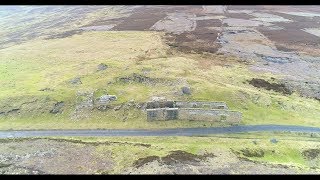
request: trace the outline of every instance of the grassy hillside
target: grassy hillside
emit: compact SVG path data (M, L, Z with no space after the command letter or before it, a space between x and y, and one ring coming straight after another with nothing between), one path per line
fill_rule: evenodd
M75 110L77 103L77 92L92 92L96 98L106 93L118 96L118 100L111 103L112 107L130 102L137 103L144 102L154 96L163 96L175 100L194 100L225 101L231 109L240 111L244 114L242 124L282 124L320 126L320 107L318 101L301 97L296 94L287 95L254 87L247 82L253 78L265 79L271 82L277 77L264 73L255 73L248 70L248 65L242 63L238 58L224 55L208 54L186 54L178 52L166 45L162 37L164 34L159 32L123 31L110 31L108 32L88 32L64 38L43 40L31 40L25 43L0 50L0 129L15 129L106 128L149 128L214 126L218 125L206 122L175 121L165 122L147 122L145 113L133 106L123 107L118 110L112 108L105 111L93 110L87 113L86 118L74 118ZM50 113L55 103L64 101L62 114L54 114ZM186 85L191 87L192 95L180 95L181 88ZM98 72L98 66L101 62L109 67L105 70ZM69 81L77 77L81 79L81 84L73 84ZM141 77L141 82L129 78L135 76ZM127 80L121 82L121 78Z
M50 39L66 37L82 32L81 27L89 26L94 23L105 22L111 19L129 16L133 7L129 6L87 6L84 9L84 6L2 6L0 9L0 24L1 30L0 37L1 49L36 39Z
M283 168L290 169L295 169L298 173L319 172L319 142L316 141L317 137L310 137L310 134L282 133L246 133L240 134L219 135L211 137L114 137L110 138L106 137L68 138L47 138L53 140L61 140L61 142L68 141L76 143L83 148L85 144L95 144L93 155L99 157L110 157L115 164L112 170L108 170L97 172L100 173L117 174L126 172L153 173L165 171L167 167L166 164L172 164L187 161L186 164L194 159L202 158L205 163L201 166L215 169L229 167L234 163L240 162L236 167L244 169L233 169L234 174L238 171L250 172L247 168L251 169L247 162L255 162L256 168L264 165L261 170L256 172L270 174L267 170L267 166L273 166L279 170ZM194 168L192 173L197 172L195 163L191 163L186 166ZM164 164L152 164L156 161L159 161L161 157ZM175 156L168 158L174 152L182 153ZM271 142L272 138L276 140L276 144ZM206 173L213 173L209 171Z

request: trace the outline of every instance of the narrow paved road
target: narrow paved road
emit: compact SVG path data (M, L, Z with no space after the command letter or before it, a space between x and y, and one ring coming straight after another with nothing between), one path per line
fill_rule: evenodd
M311 132L320 133L320 128L314 127L299 126L279 125L253 125L251 126L239 126L223 127L201 128L182 128L168 129L146 130L141 129L127 130L112 129L108 130L39 130L7 131L0 131L0 138L23 137L33 137L56 136L203 136L213 134L237 133L244 132L261 132L265 131L298 132Z

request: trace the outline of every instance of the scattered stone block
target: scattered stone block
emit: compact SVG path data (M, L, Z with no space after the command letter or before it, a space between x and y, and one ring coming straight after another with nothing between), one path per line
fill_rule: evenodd
M77 77L72 79L68 82L74 85L77 85L82 84L80 77Z
M191 94L191 90L190 87L184 86L185 87L181 87L183 88L181 89L183 94L190 95Z
M99 70L97 71L102 71L107 69L108 67L106 64L102 63L100 64L99 64L97 68Z

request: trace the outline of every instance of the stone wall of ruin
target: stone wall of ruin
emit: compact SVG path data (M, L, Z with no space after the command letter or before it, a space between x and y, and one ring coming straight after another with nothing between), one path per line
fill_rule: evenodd
M175 107L180 108L197 108L214 109L228 109L228 107L226 103L224 102L209 102L195 101L191 102L179 101L175 101Z
M149 101L151 102L147 102L147 106L146 107L147 109L164 108L197 108L214 109L228 109L228 107L226 103L224 102L209 102L195 101L191 102L179 101Z
M212 109L189 109L181 108L183 109L179 109L179 118L177 119L188 120L201 121L220 122L234 123L238 123L241 121L242 117L242 113L235 111L226 110Z
M162 120L171 120L175 119L186 120L202 121L219 122L234 123L238 123L240 122L242 118L242 114L241 112L225 110L226 109L216 109L184 108L158 108L154 109L147 109L147 120L149 121Z

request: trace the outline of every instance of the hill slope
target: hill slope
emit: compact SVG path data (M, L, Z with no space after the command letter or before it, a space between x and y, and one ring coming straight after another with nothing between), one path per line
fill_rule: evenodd
M207 36L213 40L208 43L203 36L201 40L199 33L214 33L205 31L208 27L199 30L195 29L193 34L177 34L159 30L155 31L151 29L141 30L131 30L132 26L128 26L130 18L143 19L141 7L99 7L86 8L76 7L54 7L46 12L46 16L38 17L44 9L28 7L19 17L14 18L8 14L1 17L6 20L14 20L13 25L22 24L14 32L9 28L10 24L1 23L0 27L4 27L1 39L13 39L14 34L22 43L12 42L8 43L3 41L0 56L0 129L27 129L130 128L196 127L201 126L215 126L220 124L205 122L179 121L157 122L147 122L142 103L155 96L162 96L174 100L188 100L225 101L231 109L243 112L243 120L240 124L282 124L320 126L320 109L319 102L314 94L307 96L302 94L296 86L291 89L288 73L296 72L298 77L309 82L309 78L316 75L305 73L306 77L300 76L298 70L283 71L283 69L293 68L290 63L283 65L269 63L268 68L262 70L260 65L266 62L263 57L251 57L250 44L257 47L267 43L271 47L275 46L267 39L256 41L255 36L246 35L252 40L239 40L240 37L223 36L227 41L248 45L248 50L243 50L241 44L235 47L243 54L231 53L235 50L234 44L229 44L219 47L216 37ZM86 102L106 94L117 95L117 100L112 102L108 108L103 110L97 108L83 107ZM112 30L74 31L82 27L101 26L101 22L110 23L110 19L117 23ZM180 89L186 86L191 88L191 95L183 94ZM73 17L78 19L62 22L62 16ZM314 64L314 72L318 74L318 62L310 62ZM61 22L61 26L51 26L55 20ZM190 9L183 7L177 7L182 13ZM207 51L209 48L220 48L218 52ZM37 37L28 39L28 33L34 33ZM187 40L193 35L199 35L194 41ZM70 35L64 36L59 35L73 30ZM197 28L200 28L203 21L199 20ZM193 7L195 13L201 7ZM194 51L189 51L187 47L194 47ZM195 18L188 15L186 19ZM272 67L274 72L267 70ZM76 14L80 13L87 18ZM317 86L316 79L313 83ZM190 22L187 20L178 22ZM27 21L24 25L21 21ZM289 85L283 82L288 81ZM33 16L37 16L36 21Z

